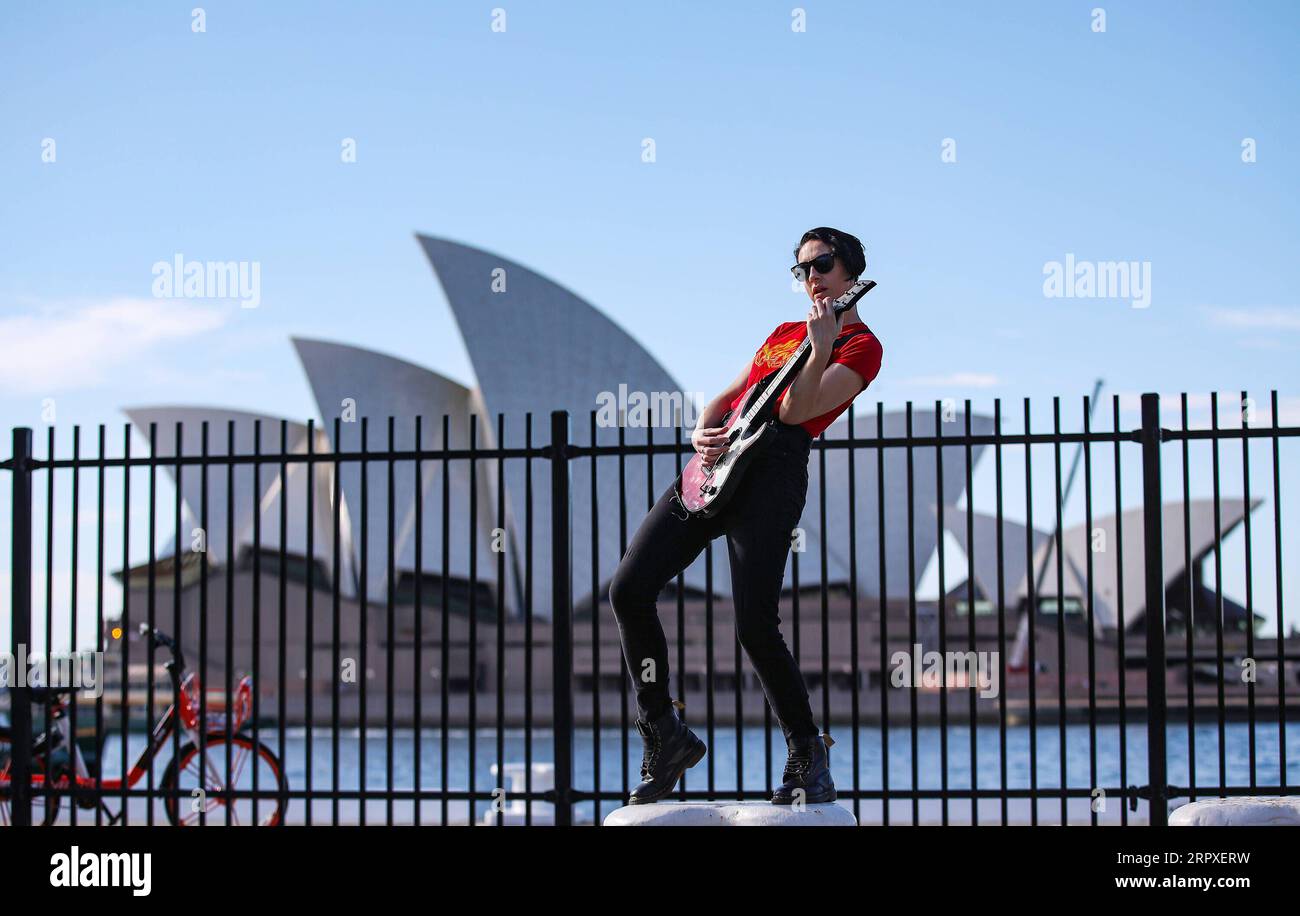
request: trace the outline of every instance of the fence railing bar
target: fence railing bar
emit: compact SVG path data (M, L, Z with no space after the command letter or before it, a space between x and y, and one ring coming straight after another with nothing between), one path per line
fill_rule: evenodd
M1226 690L1224 667L1226 659L1224 641L1224 605L1222 587L1222 539L1219 534L1222 530L1220 480L1219 437L1211 439L1212 457L1212 477L1214 530L1216 534L1213 545L1214 551L1216 617L1216 665L1218 728L1218 757L1220 790L1226 788ZM1211 392L1211 423L1214 430L1218 430L1218 403L1217 392Z
M631 788L629 758L631 731L629 701L630 680L638 674L628 667L620 650L620 663L624 676L620 678L620 748L621 798L625 803ZM618 470L619 554L621 558L626 553L628 540L626 465L626 424L620 423L618 429Z
M198 693L199 718L198 739L200 759L206 761L208 734L202 724L207 722L208 642L209 612L208 608L211 540L211 509L209 503L209 469L212 465L207 461L211 456L209 449L209 421L205 420L200 422L200 456L203 460L197 465L200 476L200 526L202 533L203 550L200 559L200 603L198 620L200 651L197 675L203 687ZM178 622L181 618L180 587L173 589L174 616ZM178 773L177 785L168 787L176 792L168 804L176 804L178 812L181 798ZM206 804L202 804L199 813L199 826L206 826ZM224 808L229 811L229 797L223 793ZM225 574L229 575L231 558L227 556ZM228 475L233 470L233 465L226 465Z
M533 661L534 641L533 618L533 503L532 458L526 458L524 462L525 482L525 510L524 533L525 541L524 588L524 630L525 634L523 683L525 683L524 710L525 791L531 796L525 805L525 826L533 825L534 807L531 797L533 791ZM527 451L532 452L532 413L528 411L525 415L525 443ZM504 488L504 477L499 484Z
M917 628L915 535L914 459L912 445L906 447L908 578L908 590L909 653L914 651L917 644ZM918 698L916 689L909 690L910 757L911 777L910 785L914 788L919 785L918 741L917 729L918 721ZM910 400L907 405L905 418L907 441L911 442L913 435L913 411ZM919 824L919 799L912 797L912 826ZM883 727L888 728L887 721ZM883 446L883 440L878 445Z
M552 571L552 672L555 778L555 825L562 827L572 826L573 782L573 720L571 676L573 652L572 639L572 603L568 578L570 555L570 528L567 508L570 504L570 471L566 456L569 446L569 424L567 411L553 411L551 415L551 471Z
M369 577L369 490L368 417L361 417L359 470L361 531L360 544L360 587L358 628L359 656L355 674L357 680L359 701L358 718L359 735L358 740L358 825L365 827L367 814L367 727L368 713L367 686L369 671Z
M938 436L882 437L883 448L932 447L938 445L997 445L1052 444L1056 440L1053 433L975 433L968 435ZM473 454L467 449L408 449L396 449L391 452L392 460L467 460L471 458L516 458L549 457L549 445L530 449L518 447L479 448ZM1162 441L1256 438L1268 439L1300 437L1300 425L1279 427L1200 429L1162 429ZM569 445L566 454L570 457L684 453L689 454L692 447L687 443L680 447L666 443L651 446L634 444L589 446ZM96 466L113 467L161 464L168 466L201 464L206 460L196 456L153 454L141 458L105 457L93 459ZM255 457L250 455L210 456L206 461L211 465L262 463L305 463L311 459L301 452L268 453ZM1061 432L1060 444L1084 442L1139 442L1140 429L1123 431ZM72 459L33 459L31 469L72 468ZM845 440L830 439L814 444L814 448L837 449L850 447ZM340 451L337 456L340 461L360 462L363 452ZM391 453L371 450L365 453L368 460L383 460ZM12 458L0 462L0 470L12 469ZM318 456L315 460L333 460Z
M310 798L314 776L315 620L316 563L315 544L317 468L314 463L316 440L315 419L309 419L307 425L307 447L308 463L304 471L306 478L306 539L307 577L305 603L304 686L305 750L305 768L307 788ZM416 717L417 737L415 751L416 785L418 789L419 768L418 711ZM304 813L306 826L311 827L313 820L312 805L306 804ZM258 787L260 767L254 767L252 783L255 791ZM419 806L417 802L414 823L419 826ZM253 802L253 818L257 823L257 802ZM417 688L415 701L418 709L419 693ZM337 553L331 565L338 566ZM260 689L255 679L254 694ZM418 428L420 419L417 415L416 422ZM417 499L417 514L420 505Z
M936 530L938 586L938 599L937 620L940 658L947 659L946 629L947 607L946 599L944 502L943 449L945 438L942 434L942 402L936 399L934 412L936 439L938 443L935 448L936 485ZM940 726L940 760L941 822L943 826L949 825L949 775L948 744L949 726L947 702L948 684L941 683L939 694Z
M857 511L855 449L850 447L847 452L848 474L849 591L850 651L850 691L851 759L854 790L860 790L861 786L860 712L860 696L862 685L860 654L856 532L857 528ZM846 437L851 444L854 440L856 421L854 406L851 401L847 413ZM859 799L853 799L853 815L860 823L861 817Z
M998 699L999 743L999 783L1000 821L1003 826L1007 826L1009 814L1008 795L1008 759L1007 716L1006 611L1004 571L1003 508L1003 479L1002 446L1000 441L994 445L995 465L995 540L997 564L998 644L999 683L1002 687ZM1001 398L994 401L994 432L1000 434L1002 421Z
M1167 768L1165 719L1166 689L1165 624L1162 529L1162 491L1160 455L1159 398L1157 394L1143 394L1142 399L1143 441L1143 494L1144 524L1146 652L1148 773L1147 777L1151 792L1149 803L1149 824L1163 827L1167 822Z
M69 651L78 650L77 628L78 598L78 540L80 503L80 425L73 425L73 468L71 472L70 538L69 599ZM78 733L78 703L77 690L70 693L68 710L71 734L75 737ZM78 809L75 792L77 787L75 775L69 782L74 794L69 796L71 825L76 827L78 818ZM52 636L47 635L47 652L54 652ZM53 634L53 616L47 634ZM52 575L48 581L53 581Z
M45 583L44 642L47 655L53 649L53 578L54 524L46 524L45 563ZM46 518L50 520L54 519L55 503L54 489L55 473L51 470L46 473L46 489L47 493ZM56 800L62 802L63 789L56 784L45 784L41 795L47 799L52 796ZM52 425L47 431L47 455L53 457L55 453L55 431ZM47 704L43 704L42 727L47 731L51 725L51 707Z
M106 497L105 492L105 470L102 466L97 468L96 523L96 652L105 653L104 634L104 568L105 546L104 534ZM96 699L94 736L96 751L94 778L95 824L102 827L104 810L103 801L104 794L102 779L104 764L101 756L106 745L104 710L104 699L105 691L101 689ZM98 424L98 456L103 458L106 447L106 424ZM125 640L126 633L122 631L122 639Z
M234 610L235 572L238 559L235 552L234 530L235 526L235 503L234 466L230 464L227 468L226 508L227 548L224 663L225 710L228 717L233 709ZM287 495L282 472L281 479L281 530L280 577L283 590L285 525ZM225 768L224 785L228 793L232 786L233 755L234 741L228 739L225 743ZM235 454L235 422L228 420L227 454ZM260 757L255 751L250 757L253 779L257 779ZM227 793L226 816L227 826L232 822L233 808ZM252 823L257 824L256 812L257 802L255 798L252 803L253 813ZM282 647L287 647L287 639L282 628L280 639ZM281 714L281 724L287 718ZM280 755L283 760L283 742Z
M1030 787L1033 792L1038 792L1037 722L1037 660L1036 619L1038 615L1038 603L1037 582L1034 574L1032 456L1032 439L1028 436L1031 424L1030 401L1027 397L1023 399L1023 423L1026 434L1025 449L1026 537L1026 569L1031 573L1025 578L1028 589L1027 602L1023 611L1027 630L1027 660L1029 707L1029 731ZM1031 808L1031 825L1038 826L1038 805L1036 799ZM1015 652L1021 648L1017 644Z
M976 626L976 602L974 586L976 549L974 530L973 452L972 445L966 444L964 453L965 467L967 568L966 573L966 607L970 658L977 659ZM976 689L977 675L972 676L968 670L969 765L971 777L971 789L978 789L978 731ZM964 425L967 436L972 432L972 402L967 398L964 403ZM971 802L971 825L979 826L979 812L977 803ZM974 670L979 671L978 664Z
M394 769L394 688L395 596L397 569L395 553L396 466L391 453L385 464L387 509L386 522L385 656L385 813L387 826L392 826L394 809L393 787ZM387 417L388 451L392 453L395 445L395 417L391 415ZM417 488L415 502L419 501L420 492ZM283 563L280 576L283 582ZM284 537L280 545L283 552Z
M828 539L825 535L826 529L826 487L819 487L819 525L823 536L819 538L820 585L819 590L821 631L820 635L821 669L822 728L828 735L831 731L830 678L830 621L827 583L828 575ZM826 453L823 449L819 454L819 472L822 480L826 479ZM835 754L828 748L828 762ZM817 438L824 440L826 431L822 431Z
M332 460L332 541L334 558L332 578L333 593L331 603L331 719L334 726L331 730L331 824L337 826L340 818L340 745L338 724L341 710L341 604L342 568L341 507L342 502L341 471L338 450L341 434L341 417L333 417ZM254 661L254 679L261 677ZM254 620L254 632L258 634L256 610ZM255 720L257 716L257 693L255 693ZM349 571L355 580L355 570L349 567ZM255 647L260 641L260 636L255 636ZM258 733L256 722L254 728L255 740ZM257 649L253 653L256 660Z
M1085 532L1089 542L1089 548L1086 553L1085 575L1086 609L1088 681L1089 771L1089 786L1096 787L1099 781L1097 737L1097 688L1095 605L1095 570L1091 540L1093 529L1091 455L1091 444L1084 444L1082 448L1084 471ZM1083 422L1085 431L1090 431L1092 404L1090 396L1084 395L1083 400ZM1097 826L1099 822L1097 804L1090 804L1090 825Z
M479 449L477 438L478 424L475 416L471 414L468 421L468 428L471 459L469 463L469 504L467 538L470 545L469 556L469 658L468 731L467 735L468 751L468 782L471 795L476 792L478 747L478 695L479 691L477 586L478 580L477 560L478 498L477 485ZM477 805L471 803L469 810L469 826L476 826L478 821Z
M600 590L598 487L598 456L590 453L588 466L590 472L588 491L589 513L589 547L591 559L588 584L591 596L590 642L591 646L591 666L590 697L592 713L591 730L592 742L591 761L593 790L599 790L601 785L601 745L600 741L601 723L601 677L600 668L601 644L599 636L602 601ZM588 413L587 435L590 443L596 444L598 432L597 412L593 410ZM600 804L595 802L595 820L600 821Z
M1275 435L1272 439L1273 498L1274 508L1274 550L1276 610L1276 640L1279 648L1278 669L1279 745L1279 774L1282 794L1288 794L1288 764L1286 726L1286 703L1285 696L1287 680L1286 671L1281 649L1284 643L1283 623L1284 619L1282 527L1279 448L1279 438ZM1278 392L1274 388L1271 392L1271 410L1272 432L1278 432Z
M11 652L16 658L31 642L32 514L32 430L20 427L12 431L11 490ZM33 744L30 686L23 679L22 686L11 687L10 719L12 756L11 816L14 826L31 826L31 755L23 752Z
M287 728L289 721L289 684L286 679L289 666L289 581L285 570L289 562L286 552L289 539L289 462L285 457L289 451L289 420L279 420L279 451L282 457L279 467L279 542L276 555L278 597L278 626L279 640L277 666L279 670L277 681L279 693L277 732L279 759L285 760L289 739ZM233 579L235 570L235 556L230 556L228 565L227 584ZM261 755L253 754L253 769L256 769ZM312 467L309 463L303 470L309 474ZM307 493L311 495L311 486L308 481ZM226 811L229 816L229 806Z
M1243 519L1246 609L1246 657L1254 660L1256 673L1258 661L1255 657L1252 545L1250 466L1249 436L1241 438L1242 448L1243 500L1244 508ZM1247 680L1249 781L1252 788L1257 784L1256 706L1255 676ZM1244 429L1249 423L1248 394L1244 389L1241 393L1241 422Z
M441 579L440 685L440 771L442 784L440 822L444 827L449 823L450 761L449 719L450 705L450 657L449 652L450 636L449 583L450 577L444 574ZM445 571L450 569L450 462L444 459L441 463L441 514L441 568ZM450 415L444 413L442 419L442 446L444 455L450 448Z
M496 530L493 540L498 536L502 539L497 553L496 574L496 646L497 668L496 742L498 786L506 792L505 705L506 645L505 640L506 618L505 597L507 589L506 564L506 550L514 551L513 532L508 533L505 512L505 473L504 458L499 455L496 459ZM496 441L499 446L506 441L505 417L498 411ZM497 826L504 825L504 809L498 805L497 812ZM493 547L499 546L494 543L489 544Z
M1117 670L1119 697L1119 715L1118 732L1120 755L1120 800L1121 826L1128 826L1129 803L1127 768L1127 697L1126 636L1127 628L1124 601L1123 562L1116 563L1117 626ZM1115 439L1113 445L1114 505L1116 519L1122 519L1122 466L1120 448L1120 439ZM1119 394L1112 395L1112 424L1115 431L1119 430L1120 410ZM1123 524L1116 524L1116 557L1124 557L1123 536Z
M1065 700L1067 663L1064 630L1065 613L1063 519L1063 498L1068 485L1062 485L1061 445L1059 440L1053 443L1055 527L1057 533L1056 546L1056 571L1057 661L1058 743L1059 784L1063 787L1067 785L1067 755L1066 706ZM1060 433L1060 397L1053 397L1053 433ZM1068 824L1068 812L1064 796L1061 800L1061 824Z
M178 461L175 470L175 488L172 511L174 532L172 545L172 627L178 646L183 646L185 637L181 612L181 591L186 541L192 543L192 537L187 539L181 528L182 512L182 466L179 462L183 448L185 428L179 419L172 429ZM122 773L126 773L127 721L130 717L127 705L127 677L122 677ZM147 645L149 696L149 721L153 721L153 671L157 662L157 649L150 638ZM172 729L172 760L181 760L181 720L177 706L175 724L176 728ZM153 760L149 765L147 822L152 825L155 784L153 780ZM183 801L178 783L164 792L164 804L180 805ZM127 444L121 454L130 457L131 426L127 425L123 435ZM126 654L131 642L122 642L122 671L130 670ZM123 504L122 532L124 542L130 529ZM126 795L122 794L122 825L127 823ZM129 481L131 474L129 465L122 465L122 481ZM121 569L130 569L129 561L123 552ZM128 625L122 635L124 640L131 631ZM123 608L126 603L128 590L122 594ZM151 437L148 443L155 447L156 440ZM156 424L151 424L151 431L156 430ZM127 783L123 780L123 792Z
M1187 696L1186 704L1187 724L1188 779L1191 786L1191 800L1195 801L1196 744L1195 739L1195 679L1193 667L1195 634L1199 601L1193 585L1189 583L1187 617L1185 637ZM1183 527L1184 569L1191 571L1190 491L1190 439L1185 437L1181 439L1183 509L1182 514ZM1187 392L1182 392L1180 399L1180 417L1183 432L1188 429L1188 403Z
M876 429L877 433L876 468L877 497L879 509L877 516L877 531L879 594L879 621L880 735L882 753L881 774L882 791L888 791L890 784L890 771L889 692L886 688L889 670L887 662L888 646L888 596L885 542L885 522L884 451L882 446L884 417L883 402L876 403ZM888 826L890 817L889 806L885 803L882 807L882 824Z
M1300 427L1231 427L1223 428L1215 425L1210 429L1162 430L1162 441L1177 441L1182 439L1219 441L1239 439L1266 439L1270 440L1300 437ZM1212 393L1212 400L1217 401L1217 394Z

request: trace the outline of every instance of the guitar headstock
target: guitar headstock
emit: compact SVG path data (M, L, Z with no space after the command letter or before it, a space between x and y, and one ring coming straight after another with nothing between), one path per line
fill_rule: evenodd
M860 279L833 302L834 313L836 317L853 306L877 285L876 281Z

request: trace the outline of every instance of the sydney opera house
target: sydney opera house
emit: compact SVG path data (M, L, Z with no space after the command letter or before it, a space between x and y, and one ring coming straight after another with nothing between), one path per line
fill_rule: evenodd
M551 411L568 410L572 444L644 445L647 429L593 424L601 391L683 392L657 359L599 309L542 275L499 255L445 239L417 236L463 339L476 378L469 388L427 367L343 342L297 336L292 343L318 412L314 423L204 405L142 405L124 411L146 444L152 423L158 457L199 454L203 421L208 421L208 455L226 455L232 420L235 454L288 454L296 460L239 464L206 477L206 524L201 476L187 471L179 479L185 531L204 529L203 555L184 537L150 562L122 571L129 619L138 622L151 604L163 622L181 619L181 640L194 660L203 646L213 683L225 668L256 672L265 708L284 706L289 720L329 722L337 700L342 721L380 721L392 701L398 721L438 714L445 686L449 721L465 723L473 695L477 723L523 721L545 722L550 710L552 621L550 460L543 458L339 461L305 459L343 452L414 450L427 451L535 447L549 443ZM889 691L885 657L915 641L936 649L941 610L950 648L998 648L998 590L1005 601L1008 650L1025 615L1033 570L1049 568L1037 595L1039 704L1051 701L1063 661L1070 695L1087 690L1086 531L1071 527L1061 535L1064 593L1058 596L1052 533L1002 520L1003 564L996 560L997 518L975 512L966 530L966 446L937 448L876 449L877 415L859 401L853 434L866 447L813 450L801 550L792 553L781 611L788 641L799 654L816 708L844 714L854 701L864 718L880 712L880 690ZM625 715L630 688L606 591L625 543L685 456L641 453L569 460L573 655L578 722ZM659 606L672 649L674 692L701 710L709 697L716 720L762 718L763 693L733 638L726 540L718 540L664 592ZM1205 555L1255 507L1224 499L1216 532L1213 506L1195 501L1189 508L1192 564L1185 564L1182 504L1165 505L1168 625L1213 635L1217 603L1198 573ZM1093 557L1097 688L1103 707L1123 678L1136 677L1129 697L1141 695L1142 668L1119 669L1114 648L1125 635L1143 632L1141 549ZM942 601L914 599L923 575L946 538L973 558L974 577L966 583L966 563L949 570ZM1140 546L1141 508L1093 523ZM341 659L364 659L365 709L359 685L335 675ZM1252 625L1243 607L1224 602L1230 642ZM918 409L910 415L913 436L936 435L936 413ZM907 414L890 410L880 417L885 438L905 435ZM145 678L143 644L129 638L128 676ZM671 443L677 416L652 429L655 443ZM1069 635L1064 660L1055 654L1058 611ZM944 416L944 434L965 432L967 417ZM825 432L827 441L848 436L847 414ZM992 417L972 414L971 432L992 432ZM898 699L888 714L906 714L906 700ZM969 449L976 465L987 446Z

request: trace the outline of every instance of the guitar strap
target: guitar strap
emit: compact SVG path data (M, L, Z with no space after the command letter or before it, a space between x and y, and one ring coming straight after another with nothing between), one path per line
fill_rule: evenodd
M845 334L835 340L832 347L832 352L848 341L863 334L870 333L870 327L865 327L862 329L856 329Z

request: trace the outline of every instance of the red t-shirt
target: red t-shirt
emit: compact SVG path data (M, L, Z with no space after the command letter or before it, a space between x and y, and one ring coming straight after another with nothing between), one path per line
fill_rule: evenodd
M756 353L744 390L732 401L730 408L734 411L752 386L785 364L808 334L806 321L781 323L769 336ZM857 372L865 381L859 393L878 375L884 348L863 322L850 322L841 326L836 338L856 329L866 329L867 333L858 334L835 349L829 364L842 363ZM850 398L822 415L805 420L799 424L815 438L847 408L854 398ZM781 404L790 387L787 387L776 400L776 409Z

